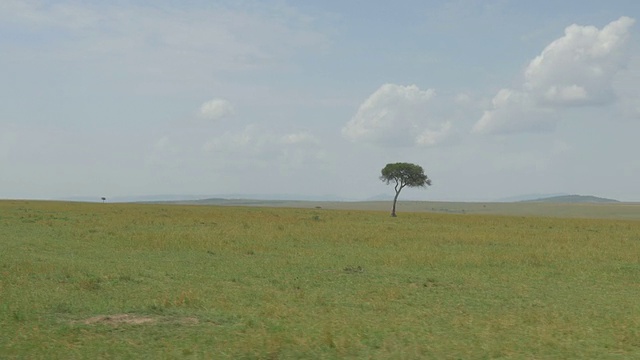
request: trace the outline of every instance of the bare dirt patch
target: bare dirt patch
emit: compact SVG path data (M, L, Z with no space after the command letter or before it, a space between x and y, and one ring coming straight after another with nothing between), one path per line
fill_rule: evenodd
M90 325L109 325L113 326L124 325L143 325L168 324L195 325L199 323L198 319L194 317L177 318L173 317L158 317L144 316L133 314L115 314L113 315L101 315L88 318L83 320L75 321L72 323Z
M132 314L117 314L113 315L105 315L95 316L78 322L88 325L100 324L113 325L128 324L132 325L151 324L156 323L157 319L150 317L140 316Z

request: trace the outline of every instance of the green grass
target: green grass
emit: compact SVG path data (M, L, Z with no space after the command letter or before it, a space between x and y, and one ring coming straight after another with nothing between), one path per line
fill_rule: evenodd
M612 359L640 358L640 222L628 220L563 218L402 212L395 219L380 211L310 209L0 201L0 358L61 359L88 358L201 358L229 359L348 358L400 359L571 358Z

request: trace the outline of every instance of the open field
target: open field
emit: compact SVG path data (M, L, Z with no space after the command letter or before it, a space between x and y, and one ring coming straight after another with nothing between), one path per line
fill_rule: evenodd
M227 358L231 359L348 358L401 359L570 358L609 359L640 358L640 220L619 208L598 208L600 216L582 219L575 208L554 214L562 217L535 217L523 207L511 217L480 213L489 206L457 212L449 204L444 212L415 212L405 203L400 203L398 219L389 217L386 209L364 210L302 208L71 203L0 200L0 358ZM433 202L414 205L439 207Z
M533 202L448 202L398 201L399 213L406 212L431 212L440 213L463 214L505 215L522 216L593 218L620 219L635 219L640 220L640 203L567 203ZM164 204L199 205L238 206L275 207L304 208L316 208L342 210L390 211L392 201L339 202L323 201L254 200L211 199L203 200L176 202L168 202Z

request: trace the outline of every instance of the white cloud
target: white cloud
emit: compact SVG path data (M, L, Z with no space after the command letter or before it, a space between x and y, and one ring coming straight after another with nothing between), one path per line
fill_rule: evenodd
M564 36L550 43L541 54L532 60L524 71L524 82L521 90L509 89L501 89L493 99L492 106L474 126L474 131L485 133L509 133L552 130L560 117L558 113L564 108L579 106L600 106L613 103L616 98L614 87L614 78L624 70L628 61L627 54L630 29L635 21L628 17L622 17L600 29L593 26L572 25L566 28Z
M70 61L76 61L91 57L102 62L109 59L117 59L120 63L134 67L137 72L146 72L150 70L155 74L165 74L176 68L175 64L182 64L195 78L216 71L241 70L282 66L296 50L322 51L329 46L329 39L315 27L319 25L308 15L298 12L294 9L276 4L256 4L233 2L203 6L147 6L141 5L115 6L107 2L94 2L60 1L56 2L38 1L3 0L0 4L0 21L12 25L17 25L19 29L34 29L51 34L50 47L36 49L40 55L44 51L53 53ZM143 63L149 68L139 69Z
M317 144L318 140L314 136L307 132L300 132L296 133L292 133L285 135L281 137L281 142L285 144Z
M442 143L446 139L449 134L453 124L449 121L442 124L439 129L428 129L416 137L416 144L421 145L427 146L431 146L436 145Z
M465 106L472 103L473 101L472 97L469 94L465 93L458 93L455 97L455 99L454 100L457 105Z
M543 50L541 54L531 61L525 72L525 81L524 88L535 96L538 102L558 106L595 105L611 102L614 96L612 86L612 81L615 75L624 68L626 61L626 46L630 28L634 24L634 20L628 17L623 17L610 23L600 30L592 26L586 26L572 25L566 28L564 36L554 41Z
M492 100L492 106L490 110L486 110L479 121L473 126L473 131L477 133L482 133L505 134L523 132L541 132L548 131L554 128L557 118L556 113L551 109L537 106L534 100L530 94L525 92L516 91L509 89L501 89Z
M422 90L415 85L404 86L393 84L384 84L363 102L354 116L342 129L343 136L352 141L358 141L390 146L435 145L446 137L451 127L450 123L438 119L433 115L432 106L432 101L436 94L433 89Z
M299 167L306 163L322 161L325 155L317 138L308 132L280 134L273 133L255 125L249 125L238 132L230 131L222 135L210 139L202 145L202 152L209 154L217 154L217 162L221 165L237 168L248 168L257 167L262 168L277 167L281 170L287 170Z
M216 98L206 102L202 104L199 110L199 116L206 119L213 120L219 120L230 116L234 114L235 112L234 106L227 100L218 98Z
M181 143L182 140L179 134L173 134L171 135L164 135L155 140L147 151L145 158L145 165L148 167L157 167L174 169L184 165L190 158L187 147Z

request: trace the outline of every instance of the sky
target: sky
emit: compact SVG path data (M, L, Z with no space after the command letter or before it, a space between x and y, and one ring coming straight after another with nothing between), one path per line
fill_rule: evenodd
M592 195L626 201L640 201L640 35L637 20L640 4L637 0L523 1L508 0L398 1L330 0L144 1L0 0L0 199L46 199L159 195L272 194L337 197L356 201L393 193L393 188L378 179L386 163L407 162L421 165L434 184L426 189L404 189L400 200L491 201L528 194L571 194Z

